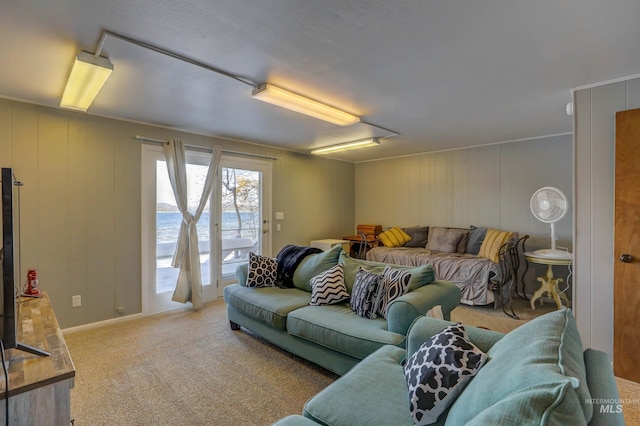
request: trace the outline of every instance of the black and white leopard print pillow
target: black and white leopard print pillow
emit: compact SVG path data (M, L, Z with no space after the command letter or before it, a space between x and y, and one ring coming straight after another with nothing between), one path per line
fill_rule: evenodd
M487 360L487 355L469 341L465 330L461 323L446 327L443 331L424 342L420 347L406 362L404 370L409 390L411 415L416 426L428 425L436 422L438 418L452 403Z
M276 259L263 256L250 252L249 255L248 271L247 276L247 287L271 287L276 285L277 277L277 269L278 263Z

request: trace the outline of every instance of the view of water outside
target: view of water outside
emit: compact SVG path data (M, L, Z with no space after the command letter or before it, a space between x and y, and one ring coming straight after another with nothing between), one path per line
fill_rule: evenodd
M223 274L233 273L236 264L247 260L249 250L255 251L259 249L260 233L259 191L260 173L253 171L223 168L221 176L222 202L223 209L221 225ZM170 266L174 252L183 215L178 210L168 176L165 161L158 161L156 173L157 178L156 239L156 289L158 293L173 290L179 270ZM206 285L210 283L210 211L208 202L197 224L200 254L202 282ZM206 178L207 166L187 164L188 207L191 214L195 212Z

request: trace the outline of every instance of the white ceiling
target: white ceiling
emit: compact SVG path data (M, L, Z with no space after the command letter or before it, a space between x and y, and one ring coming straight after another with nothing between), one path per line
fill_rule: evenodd
M359 161L572 132L572 120L564 111L571 98L571 89L640 73L640 1L636 0L447 0L436 1L416 0L193 0L185 4L169 0L0 0L0 97L57 107L74 57L81 49L94 53L103 30L109 30L168 49L257 82L268 81L359 115L366 121L400 133L395 137L383 140L381 146L332 156L349 161ZM229 138L306 152L315 147L389 133L361 123L343 128L251 99L251 86L109 36L101 53L113 62L115 70L87 113L154 124L214 136Z

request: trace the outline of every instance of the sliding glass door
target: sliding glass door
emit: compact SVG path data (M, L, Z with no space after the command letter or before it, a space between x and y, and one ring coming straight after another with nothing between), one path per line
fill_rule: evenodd
M218 228L219 242L218 259L221 264L218 290L220 296L225 285L235 282L235 270L237 265L248 261L249 252L266 255L270 255L271 247L271 221L269 215L270 210L271 162L239 157L223 156L221 160L217 201L219 208Z
M270 216L271 162L223 155L218 172L218 183L197 225L200 256L200 264L203 286L203 303L222 296L224 286L235 282L235 269L238 264L246 263L250 252L271 255ZM182 219L170 185L163 152L160 146L144 144L142 148L142 207L142 306L144 315L186 306L171 300L179 271L171 266L173 256ZM191 212L195 211L204 183L210 158L210 153L187 150L188 205Z
M165 158L161 147L143 145L142 166L142 243L143 313L148 314L186 306L171 300L180 269L170 266L176 247L178 234L182 221L182 215L178 209L169 180ZM207 205L197 225L200 256L200 264L203 287L203 303L217 298L215 275L216 262L211 262L212 248L211 238L213 225L211 213L212 198L210 194ZM197 152L187 151L188 207L191 212L195 211L202 191L211 155L205 152Z

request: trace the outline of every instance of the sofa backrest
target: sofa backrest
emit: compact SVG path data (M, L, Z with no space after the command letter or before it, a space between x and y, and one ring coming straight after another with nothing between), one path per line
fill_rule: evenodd
M581 340L571 310L563 309L545 314L526 323L507 334L488 350L489 360L476 375L450 409L447 419L455 424L468 424L472 419L479 424L506 424L512 418L530 418L537 424L586 424L591 420L593 413Z
M455 323L452 322L428 317L419 317L410 328L407 338L407 358L417 351L424 342L431 337L439 333L446 327ZM484 352L488 352L491 347L499 340L504 337L503 333L478 328L470 326L465 326L469 339L480 349Z
M305 291L311 292L312 290L310 282L313 277L337 265L341 254L343 251L341 245L337 245L321 253L311 254L305 257L300 263L294 272L293 279L294 286Z
M624 419L621 409L615 378L606 353L589 349L584 352L572 312L566 309L548 313L525 324L505 335L495 332L465 326L469 338L476 346L489 355L489 360L461 393L449 410L446 419L454 424L465 424L469 422L481 424L513 424L519 419L527 418L536 423L610 425L624 425ZM423 317L416 320L409 331L407 338L407 359L428 339L443 330L451 322Z
M427 284L435 280L435 275L433 269L430 265L415 266L397 265L392 265L384 263L364 260L351 257L343 250L338 261L344 265L344 274L345 284L349 293L351 293L354 285L355 277L360 267L361 268L378 275L382 274L386 265L394 269L405 270L411 273L411 278L409 282L409 292Z

